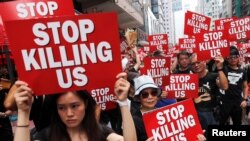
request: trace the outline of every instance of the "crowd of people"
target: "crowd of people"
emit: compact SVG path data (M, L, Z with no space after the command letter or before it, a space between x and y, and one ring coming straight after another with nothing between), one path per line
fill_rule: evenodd
M134 64L130 65L128 57L122 60L123 72L117 75L117 80L114 86L114 91L116 95L118 108L114 110L102 111L90 94L88 90L72 91L66 91L60 94L41 96L34 96L32 89L27 83L19 80L14 83L10 90L3 89L0 84L0 141L27 141L31 140L50 141L83 141L87 140L92 141L104 140L113 141L123 140L130 141L153 141L155 137L149 137L146 132L145 126L143 120L143 114L153 110L157 108L181 101L180 99L169 99L167 91L157 86L151 76L141 75L140 70L141 60L139 59L137 49L133 49L135 55ZM197 140L202 141L206 140L206 131L209 125L224 125L229 124L238 125L242 125L243 119L249 115L249 104L248 83L250 80L250 69L249 65L242 66L240 60L240 55L237 47L230 46L230 55L226 58L219 56L207 61L199 61L195 53L192 54L184 50L178 53L176 59L176 63L173 63L171 67L172 74L189 74L193 73L198 75L199 83L198 97L193 99L201 126L205 134L197 134ZM15 111L17 111L18 118L14 137L8 116L9 116ZM35 128L30 131L30 119L34 122ZM250 124L249 119L243 124ZM164 54L159 55L164 57Z

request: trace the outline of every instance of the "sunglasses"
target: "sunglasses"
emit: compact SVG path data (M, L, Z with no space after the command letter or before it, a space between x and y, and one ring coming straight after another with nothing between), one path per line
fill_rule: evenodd
M141 94L140 94L142 97L144 99L149 97L149 95L150 94L150 95L156 97L154 96L158 96L158 92L157 89L152 90L150 93L149 92L141 92Z

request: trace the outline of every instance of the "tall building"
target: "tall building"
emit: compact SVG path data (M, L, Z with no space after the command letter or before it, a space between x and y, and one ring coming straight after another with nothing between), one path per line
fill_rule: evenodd
M221 12L222 10L221 17L222 18L228 18L232 17L232 0L222 0L222 7Z
M151 8L153 13L158 21L158 25L160 30L159 34L163 34L167 32L166 31L164 25L164 21L163 12L162 1L164 0L151 0Z
M207 16L211 18L210 30L214 30L215 29L214 22L216 20L220 18L220 14L221 6L220 0L200 0L198 1L198 5L197 9L200 15L201 14Z
M173 0L163 0L162 4L163 10L163 17L165 22L163 24L166 30L166 32L168 35L168 40L170 44L175 44L176 42L175 43L175 38L174 21L174 15L173 10L174 12L173 5L174 5L172 1ZM178 2L175 4L177 7L178 8L174 10L178 11L176 10L180 10L182 9L182 5L178 5L178 4L182 4Z
M182 0L172 0L172 6L173 12L182 10ZM166 2L169 0L164 0Z
M245 16L249 16L250 14L250 1L248 0L229 0L232 1L232 15L240 18Z
M75 9L82 13L92 13L111 12L116 12L118 16L119 28L123 29L130 28L136 28L142 26L144 21L143 18L143 13L141 9L142 6L139 0L73 0Z
M199 0L197 1L197 5L196 9L197 13L204 15L205 11L204 13L205 5L205 0Z

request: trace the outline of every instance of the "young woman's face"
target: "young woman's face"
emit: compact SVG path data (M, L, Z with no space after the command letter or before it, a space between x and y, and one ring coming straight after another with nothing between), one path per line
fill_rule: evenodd
M158 100L158 96L157 89L151 88L147 88L141 91L143 92L140 92L140 101L143 108L149 109L153 109L155 106Z
M84 101L79 98L78 96L71 92L69 92L60 96L57 101L57 110L60 117L62 121L68 128L72 128L79 127L79 126L83 119L85 115L85 111L86 107Z

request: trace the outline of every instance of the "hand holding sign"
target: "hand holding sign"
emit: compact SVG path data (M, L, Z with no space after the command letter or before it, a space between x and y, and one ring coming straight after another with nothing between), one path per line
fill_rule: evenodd
M17 107L18 107L18 111L28 112L30 111L33 99L32 100L33 96L32 97L33 93L33 92L31 88L29 88L27 83L22 81L16 81L15 86L16 84L17 88L15 92L14 91L14 95Z
M213 59L215 60L217 69L222 69L223 67L224 58L222 56L218 56Z
M115 84L114 89L114 91L117 97L117 100L121 101L125 101L127 99L128 93L130 87L130 83L126 80L127 76L127 74L125 73L119 73L116 77L117 79L118 77L118 79Z

